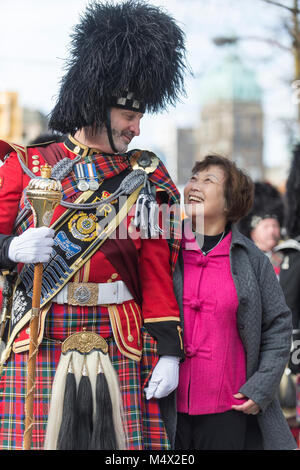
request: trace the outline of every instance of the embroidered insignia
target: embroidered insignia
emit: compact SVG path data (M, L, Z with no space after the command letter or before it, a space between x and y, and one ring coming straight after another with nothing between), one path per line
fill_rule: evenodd
M59 231L54 240L54 245L58 245L66 254L66 258L69 259L76 255L77 254L81 251L81 247L71 242L64 231Z
M27 306L27 302L25 296L22 291L16 290L13 300L12 320L12 324L16 324L22 317L25 311Z
M74 238L87 242L94 240L97 236L97 217L93 214L87 214L83 212L79 212L79 213L73 216L70 220L68 224L69 229Z
M101 199L105 199L109 197L110 196L112 196L110 195L112 194L107 191L103 191L101 197ZM117 199L116 199L112 201L111 200L110 204L115 204L117 201Z

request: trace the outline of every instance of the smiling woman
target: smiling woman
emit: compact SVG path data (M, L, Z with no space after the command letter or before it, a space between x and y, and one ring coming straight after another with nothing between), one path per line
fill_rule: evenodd
M187 217L185 221L180 256L174 274L174 283L177 300L181 308L184 326L184 343L186 358L180 365L180 374L177 398L178 421L176 443L176 449L219 450L270 449L294 449L296 445L281 411L278 400L274 399L289 353L291 337L291 317L273 269L267 257L248 239L238 232L235 223L251 209L254 185L250 178L230 160L213 154L196 163L184 191Z
M215 235L224 231L227 222L235 222L249 212L253 203L253 194L254 188L252 180L244 173L231 161L221 156L215 155L207 155L204 160L196 163L192 171L192 175L185 187L184 192L184 198L186 213L191 220L194 229L196 229L196 224L202 223L200 217L204 216L204 235Z

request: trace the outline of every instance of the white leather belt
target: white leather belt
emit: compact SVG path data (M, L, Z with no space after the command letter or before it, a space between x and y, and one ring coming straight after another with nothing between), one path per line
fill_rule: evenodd
M61 291L51 300L59 304L63 304L87 306L91 306L104 304L120 304L133 298L127 287L123 281L117 281L109 283L81 283L71 282L66 284Z

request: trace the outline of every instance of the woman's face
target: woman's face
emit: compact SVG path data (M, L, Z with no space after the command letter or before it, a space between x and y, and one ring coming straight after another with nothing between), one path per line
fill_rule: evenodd
M226 203L224 195L225 174L222 168L217 165L212 165L207 168L191 176L184 190L184 200L186 213L188 217L192 219L193 223L197 222L197 225L201 224L201 218L204 218L204 222L221 220L223 219L226 224Z

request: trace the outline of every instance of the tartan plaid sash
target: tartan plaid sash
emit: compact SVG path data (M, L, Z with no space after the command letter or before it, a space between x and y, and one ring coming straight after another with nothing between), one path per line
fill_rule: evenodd
M174 211L169 212L170 219L167 221L169 229L168 243L170 251L170 261L172 272L174 271L180 246L181 234L180 201L180 195L176 187L170 177L163 163L159 159L159 163L154 172L148 175L151 182L168 196L167 203L170 208L174 208ZM131 151L126 154L113 155L109 154L95 154L81 158L83 163L94 163L100 181L102 181L110 179L126 170L131 170L131 159L142 151L136 149ZM62 182L63 199L72 202L77 198L79 192L74 174L72 171ZM33 217L31 213L16 229L16 233L19 234L26 230L28 227L33 225ZM61 155L61 147L56 142L50 145L52 154L57 149L58 155ZM24 194L19 205L19 213L24 207ZM47 157L46 151L46 146L41 153L45 161ZM36 147L37 152L42 150Z

